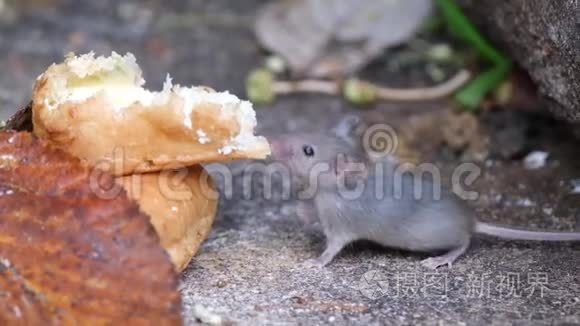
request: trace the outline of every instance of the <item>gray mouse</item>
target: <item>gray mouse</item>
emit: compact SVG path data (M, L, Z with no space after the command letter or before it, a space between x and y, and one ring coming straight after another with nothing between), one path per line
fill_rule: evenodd
M476 220L474 211L460 198L452 192L442 187L436 197L433 181L427 175L418 179L423 191L420 196L415 196L416 178L413 174L397 174L396 161L389 157L376 161L369 159L362 150L357 150L353 144L335 131L329 133L293 134L283 136L271 140L273 159L284 163L288 167L294 181L306 188L316 185L316 189L300 203L299 212L303 219L317 215L327 240L326 249L317 259L308 260L308 264L320 267L328 265L346 244L359 240L368 240L386 247L428 253L443 252L443 254L422 260L421 265L431 269L446 265L450 267L455 260L465 252L474 233L515 240L558 241L580 241L580 233L532 231L484 223ZM348 191L356 188L357 183L365 186L357 193ZM395 181L401 184L396 191L393 185ZM377 189L383 189L382 196L377 196Z

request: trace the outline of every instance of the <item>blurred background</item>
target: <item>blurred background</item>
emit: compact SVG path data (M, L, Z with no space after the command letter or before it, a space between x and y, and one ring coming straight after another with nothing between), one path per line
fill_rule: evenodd
M66 53L73 51L79 54L91 51L108 55L113 51L134 53L143 69L150 88L159 88L169 71L176 81L185 85L202 84L244 95L244 80L249 69L260 62L260 48L253 38L252 27L256 7L263 1L160 1L131 1L15 0L0 0L0 93L0 119L5 119L15 110L29 101L34 80L51 64L61 62Z

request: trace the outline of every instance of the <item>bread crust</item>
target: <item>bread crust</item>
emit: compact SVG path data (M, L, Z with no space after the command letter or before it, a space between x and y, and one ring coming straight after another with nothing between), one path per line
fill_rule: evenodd
M264 159L270 154L270 146L264 137L254 136L255 116L248 118L227 110L225 103L206 101L189 103L175 92L168 90L164 101L151 103L134 102L121 110L114 108L103 92L79 101L54 102L55 93L62 90L71 74L71 68L65 63L51 66L39 77L34 87L32 109L33 129L35 134L56 146L94 165L105 163L110 164L114 169L107 169L116 176L159 171L164 169L186 167L194 164L241 159ZM216 91L206 88L195 88L196 92L203 89L210 95L216 95ZM255 113L250 109L250 116Z
M123 56L114 53L109 57L96 57L92 53L81 56L68 56L63 63L51 65L36 81L31 105L33 133L52 145L81 159L89 166L107 171L116 177L116 182L124 187L130 197L138 202L141 210L147 214L177 271L183 271L208 235L216 214L218 197L211 179L200 164L240 159L264 159L270 154L270 145L264 137L253 135L257 122L251 104L228 93L220 93L205 87L174 87L169 76L161 92L151 92L143 88L144 80L134 57L130 54Z
M150 216L150 220L159 236L161 244L167 251L177 272L183 271L208 235L212 226L217 208L218 194L215 190L213 180L201 166L197 165L186 169L174 170L120 177L116 179L123 187L131 198L135 199L139 203L141 210Z

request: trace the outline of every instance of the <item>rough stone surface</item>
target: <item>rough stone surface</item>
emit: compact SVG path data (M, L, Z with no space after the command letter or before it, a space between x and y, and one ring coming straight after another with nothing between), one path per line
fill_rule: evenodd
M527 70L532 78L540 87L540 91L546 98L550 109L555 113L572 121L580 121L580 3L575 0L492 0L488 1L468 0L460 0L469 16L481 27L485 34L507 51L519 64Z
M222 198L219 217L212 234L199 255L182 276L185 310L192 311L193 304L202 304L227 320L243 324L320 325L329 323L371 325L393 324L414 325L462 324L475 325L547 325L567 322L580 324L580 269L576 257L580 249L579 244L541 244L501 241L477 236L467 253L450 269L441 269L435 272L421 268L419 261L427 256L380 248L367 243L358 243L349 247L328 267L320 270L303 268L302 262L321 253L325 241L316 226L302 225L296 216L294 201L281 199L280 185L274 182L272 199L265 198L265 190L258 176L254 177L251 200L244 197L244 168L248 163L235 163L232 167L234 178L233 195ZM554 125L546 125L539 129L541 143L533 142L531 147L549 148L553 160L543 169L535 171L524 170L522 161L489 160L475 188L481 196L471 204L482 220L506 224L548 229L579 230L578 197L569 194L569 181L578 173L580 166L569 159L575 144L561 143L563 135L553 134ZM269 135L293 129L308 131L328 128L341 114L354 112L350 108L330 99L296 99L283 100L260 114L264 132ZM363 113L363 117L371 122L386 121L395 126L403 126L409 118L407 112L385 105ZM425 141L423 161L436 163L446 174L459 163L445 158L436 142ZM543 294L532 292L533 279L538 276L547 277L549 283ZM437 115L442 108L421 107L413 108L426 111L412 116ZM327 120L317 119L323 110Z
M252 182L254 194L247 200L243 194L243 169L249 162L230 164L234 178L234 192L229 197L222 181L222 198L215 226L208 240L180 279L185 319L189 325L198 324L198 318L242 325L377 325L390 324L413 325L548 325L580 323L580 244L542 244L513 242L477 237L469 250L451 269L441 269L435 273L422 269L418 262L426 256L380 248L367 244L354 244L342 253L333 264L322 270L303 269L301 262L320 253L324 246L323 238L315 226L303 226L295 217L295 202L283 199L276 190L270 199L264 197L264 183L257 178ZM204 84L243 95L243 82L247 72L263 61L263 53L252 35L251 26L256 8L264 1L191 0L181 1L148 1L150 8L134 4L143 2L113 1L59 1L58 9L28 10L14 23L2 29L0 46L0 94L5 118L27 101L26 93L37 75L48 65L70 50L107 52L113 50L135 52L152 87L161 87L166 72L171 72L176 82L184 84ZM570 194L569 184L580 175L576 143L572 143L561 125L529 119L534 128L525 129L528 149L549 151L550 157L544 169L526 171L520 158L490 160L483 164L483 175L474 186L480 193L480 199L471 203L482 220L546 229L580 230L579 196ZM257 110L262 132L271 136L283 131L303 131L326 130L346 113L360 114L367 122L386 122L399 129L407 129L416 118L429 119L447 109L446 103L401 106L385 103L360 111L335 98L311 96L290 96ZM458 164L453 151L446 150L432 133L440 132L441 124L434 124L418 141L422 160L435 163L448 173ZM388 71L380 62L367 74L384 84L425 85L420 68L402 73ZM537 287L533 294L531 284L543 285L543 292ZM501 146L512 138L506 137L495 146Z

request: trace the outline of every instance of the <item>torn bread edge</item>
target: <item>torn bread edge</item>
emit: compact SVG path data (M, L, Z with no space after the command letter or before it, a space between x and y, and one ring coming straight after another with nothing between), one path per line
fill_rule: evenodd
M102 56L96 57L93 52L78 56L69 54L63 63L53 65L37 79L33 96L33 127L34 133L76 156L94 163L99 160L114 161L124 166L111 172L117 175L125 175L138 172L158 171L168 167L175 168L200 163L239 159L264 159L271 153L268 141L263 137L254 134L257 124L256 115L250 102L241 100L229 92L217 92L207 87L186 87L174 85L168 74L162 91L150 91L144 88L145 82L142 71L131 52L123 56L114 52L108 57ZM123 162L118 162L113 153L119 150L123 152Z

